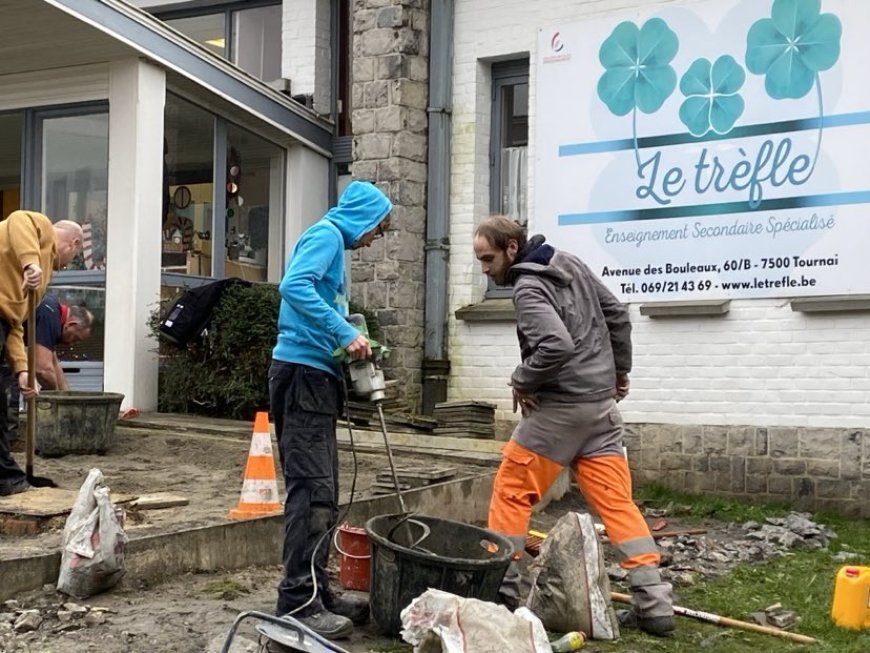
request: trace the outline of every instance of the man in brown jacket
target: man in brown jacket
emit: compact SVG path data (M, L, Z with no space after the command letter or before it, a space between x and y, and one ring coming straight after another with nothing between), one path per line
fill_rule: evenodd
M515 409L520 406L523 416L506 446L494 484L488 522L489 528L510 537L520 555L523 550L532 506L539 501L564 467L569 467L590 508L599 514L629 580L638 627L651 634L665 637L674 629L671 585L662 581L658 568L660 556L645 520L632 500L630 471L622 450L624 427L616 402L628 394L632 361L631 326L627 310L578 257L548 245L540 234L528 240L522 227L504 216L493 216L482 221L474 233L473 247L483 273L501 285L511 284L522 360L510 376ZM518 570L511 569L501 589L506 604L518 601Z
M73 221L63 220L54 224L44 215L36 212L19 210L12 213L0 224L0 351L6 358L22 394L28 399L36 395L36 389L28 385L27 359L23 336L23 324L28 316L28 293L35 293L35 303L38 304L50 282L53 270L62 268L69 264L82 248L83 236L81 226ZM0 436L0 496L12 494L29 489L25 474L11 457L5 431Z

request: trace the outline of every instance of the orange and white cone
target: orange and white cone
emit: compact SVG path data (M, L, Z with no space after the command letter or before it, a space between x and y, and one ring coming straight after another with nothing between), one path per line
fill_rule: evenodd
M245 519L282 512L283 508L279 498L268 418L267 412L258 412L256 416L249 455L247 461L239 504L237 508L230 510L229 515L230 519Z

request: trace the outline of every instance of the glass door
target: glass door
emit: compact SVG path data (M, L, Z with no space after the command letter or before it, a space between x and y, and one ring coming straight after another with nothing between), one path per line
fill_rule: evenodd
M82 225L84 236L83 252L64 270L54 272L50 290L62 303L83 305L94 314L95 322L90 338L69 347L59 347L57 353L72 389L102 391L105 311L104 295L107 252L108 112L107 104L100 103L72 107L32 110L27 121L31 131L24 140L31 155L30 173L26 179L25 196L28 206L45 213L53 222L66 218Z

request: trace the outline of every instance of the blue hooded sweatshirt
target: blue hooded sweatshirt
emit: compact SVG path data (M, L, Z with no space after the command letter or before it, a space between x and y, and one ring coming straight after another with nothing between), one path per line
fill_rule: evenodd
M282 298L279 313L277 342L273 350L273 358L279 361L306 365L337 375L341 368L332 356L334 349L347 347L360 332L344 318L348 315L348 301L345 280L345 252L365 234L375 228L392 210L391 202L378 188L369 182L352 181L342 194L337 205L301 235L291 254L289 264L278 289Z

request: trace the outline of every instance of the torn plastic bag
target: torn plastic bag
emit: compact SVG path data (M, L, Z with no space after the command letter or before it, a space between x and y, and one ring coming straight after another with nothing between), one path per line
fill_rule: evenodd
M402 629L401 634L404 641L413 645L415 653L551 653L546 631L538 618L527 609L521 608L512 613L505 607L477 599L460 597L440 590L429 589L411 602L401 613Z
M610 587L599 537L591 517L586 513L569 512L559 519L542 544L540 554L529 567L532 585L526 605L540 619L547 630L558 632L582 631L595 639L608 640L619 639L618 623L610 598Z
M109 496L109 488L104 485L102 473L97 469L91 469L79 492L64 528L62 557L57 590L77 598L83 599L113 587L125 574L124 549L127 539L122 523L122 512L111 503Z

